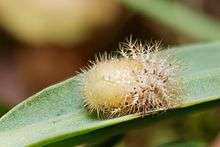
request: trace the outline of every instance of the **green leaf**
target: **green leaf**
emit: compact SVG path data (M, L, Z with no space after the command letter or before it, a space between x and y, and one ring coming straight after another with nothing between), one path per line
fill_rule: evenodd
M180 116L189 112L197 111L200 109L219 105L220 101L220 67L219 63L220 55L220 42L215 43L187 46L169 50L186 65L186 70L182 70L181 77L185 83L184 86L187 94L182 104L174 109L165 112L155 116L149 115L141 119L137 114L106 120L101 120L88 113L82 106L82 97L80 91L80 87L78 83L79 75L45 89L29 98L15 107L0 119L0 145L9 146L54 146L71 146L99 139L104 139L125 132L130 129L145 126L150 123L156 122L161 119L173 116Z
M0 116L1 116L7 112L8 110L8 108L7 108L1 104L0 105Z
M103 139L100 141L88 144L86 147L104 147L102 146L109 147L113 147L125 136L122 134L119 135L111 137L108 138L103 140Z
M173 142L172 142L161 145L158 147L207 147L208 146L205 142L192 140L181 140Z
M165 25L184 35L187 35L197 40L219 40L220 38L220 24L217 20L212 19L204 14L194 11L191 9L178 2L173 1L169 0L118 0L132 9L133 9L141 13L146 16L156 20Z

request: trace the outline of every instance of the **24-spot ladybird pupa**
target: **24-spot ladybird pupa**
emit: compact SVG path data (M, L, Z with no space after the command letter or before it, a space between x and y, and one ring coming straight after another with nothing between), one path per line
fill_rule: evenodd
M81 86L85 107L91 112L95 112L99 115L102 114L109 117L121 116L123 115L137 113L143 116L151 112L172 108L181 101L180 95L181 91L180 85L176 78L179 68L179 66L171 62L170 58L170 54L160 54L160 47L158 43L148 45L144 45L140 42L129 40L128 42L120 44L120 56L113 57L105 55L92 64L88 69L83 71L83 76Z

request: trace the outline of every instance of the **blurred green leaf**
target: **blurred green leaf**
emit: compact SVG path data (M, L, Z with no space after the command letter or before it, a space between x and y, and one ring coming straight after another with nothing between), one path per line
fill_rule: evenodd
M7 112L8 110L8 108L7 108L1 104L0 105L0 116L1 116Z
M121 135L117 135L112 137L108 137L107 139L103 139L102 137L102 140L94 143L91 143L85 146L86 147L104 147L102 146L107 147L114 147L124 136L122 133Z
M219 40L220 38L220 23L204 14L194 11L191 9L178 2L173 1L169 0L118 0L132 9L136 10L143 14L164 24L174 29L178 32L193 38L197 40Z
M207 144L201 141L186 140L179 140L181 141L172 142L161 145L158 147L207 147Z
M182 47L169 50L174 53L176 57L182 60L186 64L188 69L182 71L181 76L183 80L187 95L184 98L184 102L174 109L170 109L165 112L155 116L149 115L141 118L136 114L129 115L117 118L105 120L101 120L88 113L82 106L82 97L80 93L80 88L78 84L79 75L45 89L29 98L15 107L0 119L0 144L5 147L10 146L59 146L71 146L99 139L104 139L127 131L133 128L142 127L154 122L158 122L159 120L173 116L180 116L189 112L198 111L199 109L216 106L220 104L220 67L219 63L220 55L220 42L216 43L204 44Z

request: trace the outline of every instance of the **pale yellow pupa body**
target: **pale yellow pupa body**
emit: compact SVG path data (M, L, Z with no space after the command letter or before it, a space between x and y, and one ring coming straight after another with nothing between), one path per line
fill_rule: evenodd
M121 47L121 57L115 57L103 58L96 62L87 70L83 72L82 88L82 92L84 100L84 104L90 112L95 112L99 115L101 114L112 117L113 116L120 116L133 113L138 113L143 116L149 112L153 112L159 110L165 110L174 106L180 102L179 94L180 92L179 84L177 80L175 80L177 66L170 63L169 55L162 57L158 55L158 45L148 46L144 46L140 43L134 42L129 42Z

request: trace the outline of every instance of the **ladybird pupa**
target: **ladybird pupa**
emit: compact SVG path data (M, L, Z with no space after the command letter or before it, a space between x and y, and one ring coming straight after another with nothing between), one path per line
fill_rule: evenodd
M82 93L85 107L91 112L96 112L98 115L103 114L111 117L137 113L143 116L150 112L154 112L158 110L165 110L173 107L181 101L180 96L180 89L178 80L174 77L177 75L179 67L170 61L169 55L163 55L159 54L160 47L158 43L151 45L144 45L140 42L130 40L126 43L122 43L120 47L120 57L108 57L106 54L103 58L99 59L83 72L82 84Z

